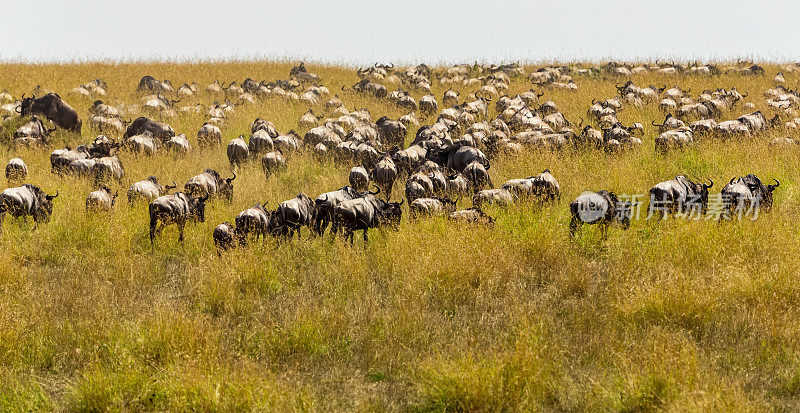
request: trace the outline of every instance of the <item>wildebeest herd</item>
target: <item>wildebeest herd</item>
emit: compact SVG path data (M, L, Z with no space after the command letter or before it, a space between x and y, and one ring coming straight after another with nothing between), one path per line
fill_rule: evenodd
M90 179L97 189L86 196L87 211L112 211L126 175L120 153L143 158L164 151L179 157L223 145L223 138L230 138L225 151L230 174L208 168L188 180L178 193L179 184L163 185L156 176L140 177L127 188L128 205L149 202L149 237L152 243L165 225L176 224L182 242L187 221L205 222L205 208L216 198L233 203L236 171L259 159L266 179L285 170L293 154L303 150L322 162L332 161L352 168L345 185L313 198L302 192L293 198L274 203L258 203L214 228L212 236L220 251L266 237L289 238L307 228L312 235L324 236L328 228L352 242L355 231L362 231L366 242L368 229L400 226L405 209L410 217L444 216L456 222L490 225L494 221L485 211L488 205L504 206L525 201L537 206L561 201L561 185L549 169L495 185L491 176L493 160L530 151L596 151L612 155L644 145L645 127L642 123L623 124L617 116L620 110L652 106L664 114L648 123L654 127L653 150L664 157L707 139L750 139L768 130L800 129L800 119L793 108L800 104L800 92L787 86L782 72L763 96L774 115L755 110L733 117L734 109L756 107L745 99L752 93L733 87L701 90L693 96L690 87L639 85L628 77L639 74L714 76L727 72L740 76L765 76L761 66L744 62L726 66L666 63L635 65L612 62L599 66L544 66L533 70L517 64L491 65L458 65L438 70L423 64L402 69L380 64L356 70L357 82L332 89L338 93L387 102L407 113L395 119L385 116L375 118L368 109L348 109L343 100L323 85L324 79L300 64L291 69L288 80L212 82L203 89L192 81L175 88L171 82L144 75L136 88L141 103L103 102L109 85L100 78L74 88L68 93L97 99L88 110L88 127L99 134L88 144L53 150L50 159L52 174ZM15 100L7 91L0 94L4 132L10 149L51 147L54 132L80 134L85 126L79 113L56 93L38 87ZM616 221L625 229L631 224L633 203L608 190L584 193L570 203L572 235L583 224L600 224L603 230ZM682 175L649 188L650 209L665 215L707 210L712 179L697 182ZM275 97L310 106L293 128L282 134L271 120L257 118L250 124L249 135L226 136L226 120L237 108ZM618 79L616 96L594 98L583 117L568 120L554 101L543 99L549 89L570 92L579 89L572 76ZM0 195L0 226L6 212L15 217L32 217L35 224L49 221L58 191L49 196L40 186L26 184L5 189ZM731 179L720 192L727 210L757 205L769 211L778 182L766 184L752 173ZM195 145L169 125L169 119L187 114L204 114L206 121L195 134ZM4 169L9 183L21 184L29 174L24 160L15 156ZM215 103L180 106L183 98L208 96ZM508 95L511 83L525 80L528 90ZM438 97L430 92L436 83L451 87ZM459 199L471 197L472 207L458 209ZM771 145L795 144L792 138L776 138ZM404 196L391 200L399 181ZM473 91L467 94L454 89L455 85ZM800 69L790 64L784 71Z

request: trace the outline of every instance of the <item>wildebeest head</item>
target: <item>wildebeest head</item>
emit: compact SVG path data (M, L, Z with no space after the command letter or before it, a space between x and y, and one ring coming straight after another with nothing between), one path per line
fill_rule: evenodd
M205 208L206 202L209 196L208 195L196 198L189 198L189 218L193 218L199 222L205 222Z
M379 219L380 222L388 225L394 229L398 229L402 218L402 206L405 201L401 196L401 202L389 202L381 201L378 209Z
M35 194L39 202L39 208L33 211L34 219L38 222L49 222L53 207L53 200L60 195L57 190L55 195L47 195L43 190L36 186L26 184Z
M18 109L21 116L26 116L31 115L34 103L36 96L30 97L25 97L25 94L23 94L21 103Z
M236 174L233 172L233 177L229 178L222 179L218 181L219 187L219 192L224 196L225 196L228 201L231 201L233 197L233 182L236 178Z

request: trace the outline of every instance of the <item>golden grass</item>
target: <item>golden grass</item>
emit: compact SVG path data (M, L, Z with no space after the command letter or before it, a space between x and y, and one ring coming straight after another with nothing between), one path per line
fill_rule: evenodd
M122 197L110 217L85 214L83 201L92 187L87 181L51 176L47 150L8 152L5 157L21 156L32 170L28 181L60 192L51 222L32 232L29 224L8 219L0 236L0 410L413 410L417 411L554 410L734 410L797 409L800 390L800 260L796 252L800 218L800 153L794 149L770 149L766 143L780 131L745 142L701 142L693 149L663 157L653 154L654 131L649 122L663 117L654 107L621 111L622 121L648 124L644 147L618 156L572 152L530 152L492 162L494 183L550 169L562 184L562 201L543 208L525 204L489 211L498 221L494 228L463 227L438 218L404 223L398 232L373 233L369 245L309 237L285 243L264 242L217 257L211 237L212 227L257 202L277 203L302 191L313 196L346 183L348 167L316 162L304 153L290 158L288 171L265 180L257 163L247 166L236 181L234 203L213 202L206 211L207 223L187 226L186 243L179 246L175 227L167 228L154 250L149 246L146 205L129 206ZM627 232L614 228L603 242L589 226L574 244L569 241L567 203L584 190L606 189L641 194L655 183L680 173L715 179L717 192L731 177L751 173L781 180L773 211L754 222L635 222ZM176 83L196 81L201 88L215 80L286 78L291 63L250 62L202 64L149 64L1 65L0 86L17 96L39 84L61 93L99 76L109 84L110 101L133 102L135 85L145 73ZM151 158L121 155L127 174L124 185L151 175L181 183L207 167L228 171L224 147L177 160L163 153ZM777 67L768 67L769 77L637 76L636 84L677 84L694 90L735 86L760 108ZM274 122L281 132L293 128L307 107L275 98L238 108L228 123L224 142L247 131L256 115ZM575 77L578 93L547 91L571 121L584 116L592 97L613 97L615 79ZM333 92L357 80L352 68L309 66ZM403 115L401 110L381 101L338 92L348 107L368 107L374 117ZM169 122L192 141L204 118L190 115ZM57 145L85 143L94 137L85 123L83 137L59 135ZM84 117L92 99L66 98ZM520 79L511 85L511 94L531 87ZM204 93L181 104L211 100ZM447 88L436 83L433 90L438 99ZM787 74L789 85L797 85L797 75Z

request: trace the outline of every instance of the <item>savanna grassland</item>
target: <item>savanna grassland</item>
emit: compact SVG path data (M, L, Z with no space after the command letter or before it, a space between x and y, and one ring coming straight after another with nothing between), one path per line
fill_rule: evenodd
M265 180L258 161L240 169L232 204L215 199L206 208L206 222L187 225L185 242L179 245L175 226L168 227L152 248L149 241L147 204L129 205L122 195L111 214L88 214L83 204L93 182L50 174L49 154L53 149L90 142L96 135L86 121L93 98L71 96L68 90L99 77L109 84L107 103L139 102L135 89L143 74L180 83L196 81L201 93L178 104L213 103L203 89L213 81L286 79L292 63L177 63L34 65L0 64L0 86L17 97L38 85L56 91L85 118L82 137L57 131L50 149L4 149L4 161L19 155L31 169L27 180L51 193L59 189L51 221L32 231L32 222L5 219L0 237L0 411L43 410L317 410L506 411L793 410L800 408L800 260L797 253L800 216L800 151L794 147L769 147L772 138L797 134L778 128L743 141L699 139L692 148L662 156L654 153L652 121L664 119L656 104L618 111L622 122L646 124L642 146L613 156L599 151L530 151L493 158L490 173L495 184L550 169L561 184L562 200L544 207L530 202L486 210L496 221L494 226L471 226L437 218L403 221L399 231L372 231L368 245L357 237L353 246L339 238L304 236L280 243L271 239L217 255L211 235L215 226L258 202L274 206L302 191L313 197L345 185L350 166L317 161L306 151L288 157L288 169ZM681 174L715 181L714 194L731 178L749 173L780 180L773 210L754 221L634 221L627 231L612 227L605 241L591 225L570 242L568 202L585 190L609 189L621 193L645 193L654 184ZM180 160L165 152L149 157L119 153L127 173L119 192L150 175L181 184L207 167L230 173L224 143L248 130L256 116L272 121L282 133L294 128L308 105L275 97L236 107L224 125L223 147L199 151L194 138L205 116L184 114L166 121L189 138L196 150ZM767 76L634 75L636 85L677 85L694 91L735 86L771 118L763 96L779 67L766 65ZM613 98L619 78L574 76L578 92L541 89L575 125L595 98ZM375 120L383 114L395 119L407 112L388 102L339 90L356 82L355 68L307 65L350 109L367 107ZM510 96L533 87L522 75L510 84ZM449 86L433 81L433 93L439 101ZM786 73L788 87L797 87L800 74ZM725 120L753 111L738 105ZM478 87L456 86L463 98ZM402 196L402 181L395 186L394 199ZM416 100L425 93L409 90Z

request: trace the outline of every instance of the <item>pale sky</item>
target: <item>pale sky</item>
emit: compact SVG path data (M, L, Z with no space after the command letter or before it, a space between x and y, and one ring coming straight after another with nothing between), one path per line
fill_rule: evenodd
M613 1L553 0L545 2L531 1L342 0L338 1L283 0L269 1L219 0L172 1L142 0L124 2L112 0L1 0L0 5L0 61L79 61L114 60L267 58L368 65L375 62L417 63L584 60L672 58L685 61L747 57L784 62L800 60L800 42L797 35L800 2L718 1L653 1L635 0Z

